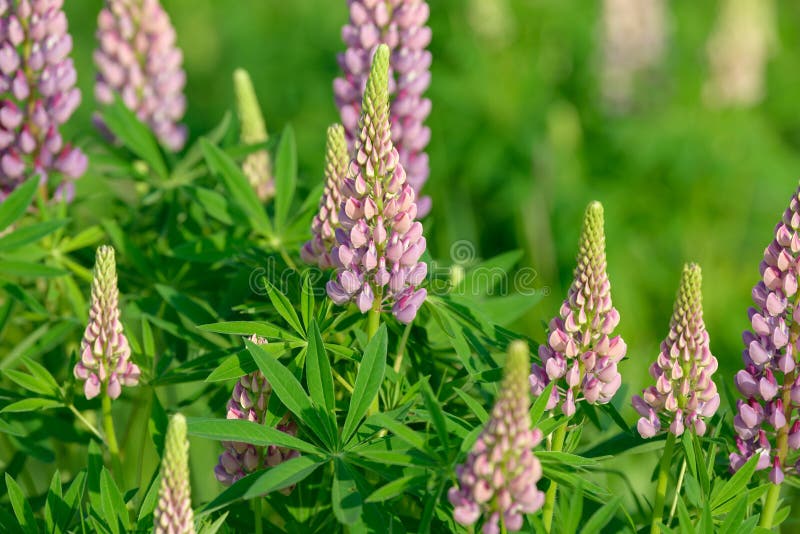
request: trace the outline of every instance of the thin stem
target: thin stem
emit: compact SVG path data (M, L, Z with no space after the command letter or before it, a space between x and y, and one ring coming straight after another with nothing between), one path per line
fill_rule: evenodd
M680 492L684 478L687 465L685 456L680 470L672 504L670 510L669 519L668 517L667 525L669 525L673 518L676 511L678 501Z
M548 534L551 532L555 507L555 503L558 485L555 481L551 480L550 485L547 491L543 508L543 521L545 530ZM562 451L565 440L567 431L567 424L563 424L555 430L549 449L551 451Z
M770 484L761 514L759 526L767 529L771 529L777 508L780 494L781 485Z
M354 390L352 385L349 384L335 369L331 369L332 373L334 377L348 392L352 394Z
M399 402L402 386L403 376L400 375L405 351L411 328L411 324L408 324L405 329L398 345L398 349L393 368L395 372L398 376L392 401L393 407Z
M294 271L299 273L299 270L295 263L282 246L281 245L279 252L282 258L289 268Z
M259 496L252 500L253 505L254 521L254 530L255 534L263 534L262 519L262 497Z
M103 436L96 427L89 422L75 407L74 405L70 404L69 408L76 417L102 442L100 443L107 444Z
M102 405L103 427L106 437L106 441L111 457L112 467L116 480L121 483L124 491L124 480L121 462L119 455L119 449L116 437L112 412L112 400L105 391L102 394Z
M367 335L368 341L372 339L378 331L380 324L380 307L381 299L378 295L373 306L368 313L367 320ZM379 412L379 395L376 395L367 412L367 416L375 414Z
M672 432L668 433L664 450L660 465L653 511L651 527L651 534L659 534L661 531L661 525L663 517L664 506L673 451L676 438Z

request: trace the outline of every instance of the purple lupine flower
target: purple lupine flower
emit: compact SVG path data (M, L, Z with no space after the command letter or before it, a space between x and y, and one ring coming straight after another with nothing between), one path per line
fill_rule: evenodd
M765 250L764 258L759 267L762 279L753 289L752 294L755 305L747 311L753 329L743 332L744 349L743 354L744 368L735 375L736 386L746 400L738 400L734 425L738 452L730 453L731 470L738 470L753 454L761 455L756 468L761 469L772 467L769 478L776 485L783 480L785 470L791 469L789 450L797 450L800 445L800 416L796 409L800 404L800 376L798 372L797 352L800 348L800 311L797 275L800 267L800 188L793 195L789 206L775 229L775 238Z
M518 531L522 527L524 515L537 511L544 504L544 494L535 486L542 475L541 465L532 450L542 439L542 433L537 429L531 429L529 412L530 406L530 396L527 378L530 367L530 358L527 346L524 342L516 341L510 345L500 395L493 408L491 417L475 443L464 464L457 467L459 486L449 489L448 497L454 508L454 519L462 525L472 525L484 514L483 534L499 534L501 521L508 531Z
M140 375L140 368L131 361L131 350L123 331L118 304L119 298L114 248L104 245L97 249L92 290L89 322L85 330L81 345L81 356L74 368L74 375L79 380L84 381L84 392L87 399L94 398L102 392L114 400L120 396L122 386L137 386Z
M76 73L73 62L69 55L72 49L72 39L68 31L67 19L62 8L63 0L21 0L14 2L0 0L0 90L3 94L0 104L0 202L23 181L35 173L44 182L52 170L61 173L64 178L56 190L56 196L70 200L74 192L74 181L85 172L88 160L81 150L64 143L59 130L79 105L81 98L80 90L75 87Z
M348 0L350 19L342 31L342 37L348 49L337 58L345 75L334 80L335 99L352 149L360 132L359 118L362 95L367 83L371 57L378 44L388 45L390 52L389 92L395 96L390 108L391 113L392 139L399 153L400 161L407 173L408 182L418 195L429 175L428 155L424 151L430 139L430 129L423 124L431 110L431 101L423 96L431 81L430 68L432 57L427 48L431 40L431 29L425 25L429 16L429 7L425 0ZM429 197L418 198L418 209L420 218L429 212L431 203Z
M393 314L403 323L411 323L426 297L426 289L417 288L427 276L427 265L419 260L426 248L422 224L416 220L417 210L414 190L406 181L406 174L391 140L388 93L389 47L381 44L376 50L361 109L360 132L355 144L355 153L342 188L343 201L339 217L341 227L336 230L337 245L331 254L337 268L336 279L328 282L327 293L339 306L353 300L362 313L391 305Z
M645 389L641 396L633 396L633 405L642 417L638 420L638 432L645 438L653 437L661 428L660 415L666 420L670 432L678 436L687 428L702 436L706 430L705 418L713 416L720 404L720 398L712 376L717 369L717 360L710 352L708 335L703 319L701 284L702 280L700 267L694 263L684 267L667 338L662 343L658 359L650 366L650 374L656 381L656 385Z
M218 463L214 470L217 480L225 485L230 485L247 475L258 470L275 466L286 460L299 456L299 451L273 445L263 447L245 443L224 441L222 444L225 450L219 457ZM237 381L227 406L227 419L241 419L263 424L267 409L272 386L259 370L242 377ZM288 415L277 425L277 429L295 437L297 431L297 425ZM254 344L266 344L267 340L254 335L250 339ZM290 486L281 492L288 494L294 486Z
M337 124L329 127L327 133L325 168L326 182L320 202L319 209L312 222L312 238L301 249L301 258L310 265L317 265L322 269L327 269L333 267L334 263L331 257L331 252L336 243L335 231L339 226L339 213L342 201L341 187L347 174L349 159L343 126Z
M98 69L95 91L95 98L102 104L113 103L114 93L118 93L127 107L136 113L141 121L148 124L160 141L170 150L177 151L183 147L187 136L185 126L178 124L185 112L186 104L183 90L187 77L182 68L183 56L181 51L176 45L176 33L167 14L158 0L106 0L105 7L99 12L97 33L98 47L94 54L94 61Z
M561 307L560 314L549 322L548 342L539 346L539 354L542 365L533 364L530 379L531 388L534 395L540 395L550 381L559 381L553 388L547 406L548 410L554 409L559 403L563 394L562 412L568 416L574 415L580 394L589 404L609 402L620 386L621 378L616 365L626 354L626 344L619 335L612 337L613 332L619 321L619 314L612 304L609 281L606 270L605 242L603 208L599 202L592 202L586 209L573 282Z
M234 73L234 90L236 98L236 106L241 130L240 139L242 143L248 145L262 143L268 141L268 136L264 119L250 76L244 69L236 69ZM265 202L275 196L275 182L272 171L272 164L269 152L264 148L248 155L243 162L242 170L261 201Z
M154 512L154 534L195 534L194 518L191 501L191 492L189 475L188 456L189 443L187 439L187 426L185 417L178 412L170 420L166 434L164 454L161 467L161 482L158 502Z

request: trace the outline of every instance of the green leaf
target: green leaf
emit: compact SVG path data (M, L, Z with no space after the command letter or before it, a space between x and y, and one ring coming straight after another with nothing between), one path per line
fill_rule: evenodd
M81 231L76 235L72 237L66 237L59 243L59 250L65 254L93 245L105 238L105 234L99 226L95 225L87 228Z
M693 524L687 508L684 503L683 499L678 499L678 515L680 530L681 534L696 534L696 530Z
M51 484L46 497L45 510L45 523L47 532L53 533L58 532L62 532L61 525L61 518L69 510L65 510L66 504L63 500L62 486L60 476L60 472L56 469L51 480Z
M275 201L275 225L279 232L284 229L296 188L297 174L297 158L294 132L291 126L287 125L282 133L276 156L275 165L276 194Z
M34 224L20 228L0 238L0 252L12 250L37 241L43 237L49 235L65 225L67 220L52 220Z
M366 346L359 370L356 379L342 433L343 442L347 443L355 431L359 423L378 393L385 373L387 349L387 336L386 325L382 324L377 332Z
M716 493L712 493L712 497L710 503L710 508L714 511L731 499L736 497L741 494L754 474L760 455L756 454L751 457Z
M339 521L346 525L352 525L356 523L361 515L363 501L361 495L356 487L356 483L349 468L341 459L337 458L334 464L335 468L332 489L332 501L334 514Z
M440 402L432 390L428 381L423 379L421 389L425 405L431 416L431 420L439 438L443 454L446 454L449 449L449 436L445 419Z
M149 488L141 504L137 520L140 528L141 528L146 521L151 524L146 526L152 527L152 515L157 505L158 501L161 482L161 473L157 472L151 483Z
M306 361L306 376L309 390L312 400L319 406L323 406L327 414L332 415L335 409L333 378L329 359L325 349L317 323L315 319L311 319L308 336L308 347Z
M734 532L737 527L744 519L746 513L748 501L748 494L743 494L736 502L736 503L732 510L726 515L725 520L720 529L719 532L723 533Z
M207 214L226 225L234 225L234 218L240 219L236 215L226 197L212 190L199 187L195 187L189 190L192 197L204 210Z
M218 145L220 141L224 138L232 122L230 112L226 111L218 125L204 137L195 141L187 151L183 159L177 163L174 169L174 175L180 175L188 173L194 165L200 162L203 157L202 142L210 142L215 145Z
M272 234L272 227L263 206L238 165L221 149L205 139L201 139L201 148L209 168L214 173L220 176L231 198L248 217L252 229L257 230L263 234L268 236Z
M0 202L0 233L7 228L24 214L32 202L36 192L39 181L38 176L34 176L19 186L2 202Z
M458 396L465 402L470 410L478 419L480 424L485 424L489 417L487 410L474 398L460 388L456 388L455 391Z
M619 496L614 496L606 503L602 507L595 511L589 519L583 526L581 530L581 534L592 534L602 532L604 528L614 516L622 498Z
M114 102L106 107L102 113L104 123L113 134L120 141L132 152L147 163L161 180L166 180L169 174L161 152L154 136L150 129L140 121L132 111L128 109L119 96L115 94Z
M13 369L8 369L4 371L5 376L23 388L38 394L48 396L57 396L58 390L51 385L51 384L29 374Z
M424 436L385 413L379 413L369 417L367 421L378 425L390 431L391 433L418 450L423 451L433 456L434 454L427 446Z
M156 284L155 288L164 300L179 313L195 324L205 324L214 321L216 318L214 312L206 302L182 294L173 288L166 285Z
M315 305L314 296L314 289L311 284L309 272L307 270L303 275L303 283L301 295L301 311L303 322L307 330L310 326L310 320L314 315L314 309Z
M30 505L25 498L21 489L14 479L8 473L4 473L8 496L10 501L19 525L23 532L33 534L38 533L38 528Z
M365 503L373 503L382 502L410 492L413 489L425 487L429 477L426 473L422 475L408 475L394 480L377 489L365 499Z
M0 275L4 275L22 278L49 278L58 277L67 273L64 270L37 263L21 261L0 261Z
M295 310L286 296L275 288L270 282L264 279L264 281L269 298L276 310L287 323L301 336L305 337L305 332Z
M317 447L298 438L274 428L246 420L206 418L187 418L188 434L217 441L230 441L248 443L259 446L275 445L297 450L303 453L319 455L324 455L323 451Z
M60 516L62 529L66 531L73 518L82 504L87 480L86 471L82 470L75 476L70 484L68 489L64 496L63 500L66 506L67 512L64 516Z
M103 508L103 514L106 520L113 529L117 522L117 518L122 521L123 527L127 530L131 529L129 514L122 495L108 470L103 468L101 472L100 481L100 491Z
M230 321L225 322L202 325L198 327L202 330L216 333L243 336L247 336L256 335L260 337L271 339L277 339L300 340L303 339L282 328L266 322Z
M36 411L65 406L64 404L58 400L43 398L28 398L10 404L4 407L0 412L5 413L15 413Z
M553 388L555 383L553 380L544 389L541 395L538 396L531 407L530 413L531 425L537 426L544 413Z

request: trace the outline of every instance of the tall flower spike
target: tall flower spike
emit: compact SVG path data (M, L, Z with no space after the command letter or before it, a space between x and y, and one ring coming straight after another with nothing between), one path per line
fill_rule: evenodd
M183 90L187 77L182 69L183 57L181 50L176 46L176 34L168 15L158 0L106 0L105 7L99 12L97 33L98 47L93 56L98 72L95 88L95 97L102 104L113 103L114 93L118 93L127 107L136 113L138 118L149 126L162 143L171 150L178 151L184 146L186 139L186 128L178 123L185 113L186 103Z
M501 531L499 524L501 520L508 531L518 531L522 527L524 515L537 511L544 504L544 494L535 486L542 474L542 468L532 449L542 440L542 433L537 429L531 429L529 412L530 406L530 397L527 379L530 363L528 348L524 342L516 341L510 345L503 380L498 399L493 408L491 417L475 443L464 464L457 467L459 486L449 489L448 497L454 508L454 519L462 525L473 525L483 513L484 517L483 534L495 534Z
M609 280L606 271L604 221L602 205L596 201L589 204L585 214L573 282L560 309L560 315L550 321L548 331L548 342L539 346L539 355L543 366L533 364L530 381L533 394L539 396L550 381L558 381L551 391L551 396L547 405L548 410L554 409L560 402L563 394L562 412L568 416L574 415L580 394L589 404L609 402L621 384L621 377L617 369L617 363L626 355L626 344L619 335L612 337L613 332L619 322L619 314L612 304Z
M312 222L312 239L301 248L301 257L307 264L316 264L322 269L327 269L334 266L331 256L331 252L336 243L335 231L339 226L339 212L342 201L341 189L349 167L349 159L343 126L338 124L328 127L327 134L325 168L326 182L319 205L319 210Z
M131 360L131 351L120 320L120 314L118 305L119 297L114 248L103 245L97 250L92 289L90 314L81 345L81 356L74 368L74 375L79 380L84 381L84 392L87 399L91 399L104 392L112 399L119 398L122 386L134 386L138 384L140 369Z
M233 77L237 111L241 130L240 137L242 143L246 145L262 143L268 141L268 136L262 112L249 74L244 69L235 69ZM265 148L249 154L244 161L243 166L244 173L260 200L264 203L275 195L275 185L269 153Z
M738 413L734 419L734 428L737 434L736 442L738 451L730 455L731 469L738 470L752 455L759 454L758 469L771 467L770 480L779 485L785 471L799 468L790 464L789 456L800 447L800 376L798 369L798 351L800 347L800 309L797 277L800 270L800 188L793 195L781 221L775 226L775 238L765 250L759 269L762 279L753 289L752 294L755 305L747 311L753 329L743 332L745 348L743 353L744 367L735 377L736 386L745 399L738 401Z
M359 135L360 106L370 67L371 56L379 44L388 45L390 53L389 93L396 95L391 105L392 139L398 150L400 161L408 175L408 181L418 196L429 175L429 160L424 151L430 140L430 129L423 125L431 110L431 101L423 96L430 83L431 53L426 49L431 40L431 29L425 25L429 16L429 7L425 0L348 0L350 15L349 23L342 29L342 37L348 49L337 57L345 76L336 79L333 86L336 100L351 148ZM419 217L423 217L430 211L430 197L423 197L418 200Z
M299 456L299 451L273 445L265 447L239 442L221 442L226 449L219 457L218 463L214 470L217 480L226 485L230 485L247 475L258 470L275 466L284 461ZM271 385L259 370L242 377L237 381L227 406L227 419L248 420L260 424L264 423L271 392ZM277 429L295 437L298 427L288 414L277 426ZM266 344L267 340L254 335L249 340L256 344ZM288 494L292 488L290 487L282 491Z
M376 50L361 109L360 132L355 143L355 153L342 189L343 200L339 216L341 227L336 230L337 247L333 249L332 256L337 268L336 278L327 284L327 293L337 305L354 300L363 314L372 309L380 310L391 305L393 314L403 323L411 323L426 297L426 289L417 289L427 275L427 265L419 260L426 247L422 224L416 220L417 210L414 190L406 181L406 174L391 140L388 93L389 47L381 44Z
M661 428L660 418L664 418L671 433L679 436L687 429L693 430L698 435L703 435L706 430L705 418L713 416L720 404L720 398L712 376L717 369L717 360L710 352L708 335L703 319L701 283L702 279L700 267L694 263L684 267L667 338L662 343L658 359L650 366L650 373L657 384L644 390L641 397L633 396L633 405L642 417L638 421L638 432L645 438L653 437Z
M39 175L43 184L51 171L61 172L64 179L56 188L56 195L70 201L74 192L74 181L86 171L87 159L81 150L64 143L59 130L79 105L81 98L80 90L75 87L76 73L73 62L69 55L72 49L72 39L68 31L67 19L62 8L63 0L0 0L0 90L3 94L0 100L0 203L23 181L33 175Z
M171 418L166 434L164 454L161 467L161 483L159 493L159 500L154 512L154 534L195 534L194 518L191 502L191 490L189 477L187 427L186 420L182 414L178 413Z

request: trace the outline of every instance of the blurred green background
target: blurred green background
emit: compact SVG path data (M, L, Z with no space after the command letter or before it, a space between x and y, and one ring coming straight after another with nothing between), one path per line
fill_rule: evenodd
M537 269L537 286L549 288L549 295L515 327L541 340L542 323L556 313L570 280L583 208L591 199L601 200L606 207L608 259L614 301L622 317L620 332L627 341L630 359L620 368L633 391L648 383L647 370L665 333L683 262L696 260L703 267L706 321L724 381L741 366L741 331L746 328L751 286L757 281L759 260L800 176L800 115L796 99L800 80L800 3L785 1L776 2L776 36L766 70L764 101L747 109L713 109L704 104L703 85L709 73L706 45L720 11L719 1L668 1L667 44L663 61L638 85L632 106L623 114L608 109L601 97L601 2L576 0L431 0L433 70L430 159L432 173L426 189L435 205L425 227L433 257L448 262L453 241L469 240L484 259L515 248L525 251L523 264ZM321 179L325 127L338 119L330 85L339 71L334 55L344 49L339 31L347 19L346 0L163 0L178 32L188 74L188 124L193 138L212 128L232 105L231 72L238 66L251 72L270 130L276 133L291 122L297 134L302 180L310 186ZM92 53L99 0L66 1L84 100L70 127L76 132L85 128L94 107ZM491 18L476 9L495 8ZM633 411L626 407L624 415L633 422Z

